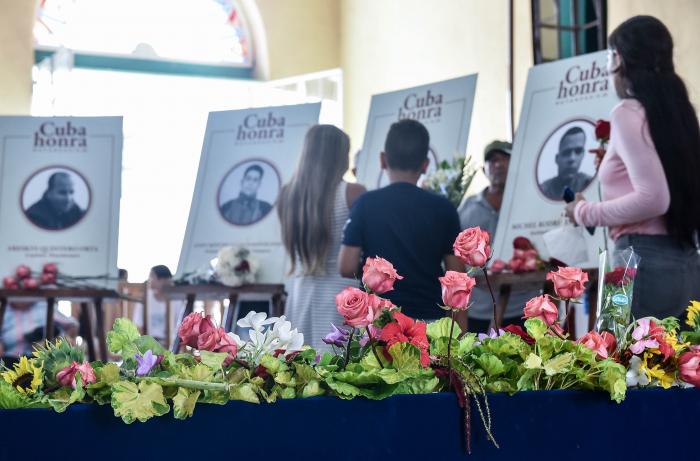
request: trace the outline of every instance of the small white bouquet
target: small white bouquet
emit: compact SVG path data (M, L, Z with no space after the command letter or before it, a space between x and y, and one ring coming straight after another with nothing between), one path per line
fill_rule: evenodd
M248 249L241 247L227 246L220 249L216 259L212 261L214 268L215 278L224 285L234 287L255 283L260 266L259 261L253 257Z

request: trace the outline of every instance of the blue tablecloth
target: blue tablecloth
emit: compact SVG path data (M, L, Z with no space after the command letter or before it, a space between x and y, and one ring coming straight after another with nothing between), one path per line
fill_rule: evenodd
M171 460L312 459L398 460L423 459L427 461L470 458L464 452L461 411L453 394L398 396L381 401L356 400L348 401L325 397L282 401L272 404L255 405L242 402L231 402L226 405L198 405L192 418L184 421L174 420L171 415L129 425L114 417L110 406L73 405L63 415L45 409L0 411L0 460L63 459L89 459L97 461L129 459ZM497 449L488 442L474 407L472 421L472 460L497 460L555 459L597 461L630 459L696 459L700 409L700 389L651 389L630 391L622 405L611 402L606 394L574 391L525 392L510 396L503 394L489 395L494 434L501 447Z

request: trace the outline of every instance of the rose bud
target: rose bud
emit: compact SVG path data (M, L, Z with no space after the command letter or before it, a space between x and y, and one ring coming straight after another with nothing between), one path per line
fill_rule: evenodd
M32 277L31 277L24 279L22 282L24 288L29 290L33 289L37 289L39 287L39 283L37 279Z
M18 283L17 279L13 276L3 277L3 287L6 289L17 289L18 287Z
M54 274L54 275L58 273L58 268L56 264L54 263L48 263L43 266L43 268L42 272L45 274Z
M40 279L40 284L43 285L54 285L56 282L56 274L54 273L42 273Z

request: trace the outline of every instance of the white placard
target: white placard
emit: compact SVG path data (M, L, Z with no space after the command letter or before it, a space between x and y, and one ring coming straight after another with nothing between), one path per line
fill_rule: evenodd
M303 146L304 137L309 128L319 122L320 103L216 112L209 114L197 178L185 236L178 266L178 276L198 270L216 256L222 246L235 245L246 247L261 262L258 283L282 283L286 265L285 253L281 240L280 227L275 206L282 185L291 179Z
M542 237L544 233L560 226L565 203L562 198L563 187L567 185L575 192L581 192L590 201L600 201L593 155L587 151L598 146L594 131L596 119L608 119L611 110L618 100L606 69L606 52L598 52L532 67L529 71L522 112L515 140L494 247L494 258L508 260L512 255L512 243L514 238L521 235L530 239L545 259L549 258ZM597 228L593 237L584 232L588 249L588 260L578 264L585 268L596 268L598 250L604 247L604 233L602 228Z
M60 272L70 276L117 277L117 250L119 219L119 204L121 191L122 117L46 117L0 116L0 275L12 275L19 264L27 264L35 271L41 271L43 264L50 262L57 263ZM89 281L107 286L114 285L104 279Z
M440 162L465 156L477 78L477 74L377 95L372 96L362 153L357 171L359 181L369 189L383 187L389 183L388 178L380 166L380 154L384 148L385 139L391 125L395 122L406 118L418 120L426 126L430 134L430 145L428 174L433 172Z

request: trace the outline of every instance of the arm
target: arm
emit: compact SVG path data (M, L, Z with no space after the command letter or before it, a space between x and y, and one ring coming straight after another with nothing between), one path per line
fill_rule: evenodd
M621 105L613 112L612 123L613 137L618 154L623 162L633 188L632 192L617 198L599 203L578 202L573 210L576 222L588 226L615 226L640 222L665 214L670 204L670 193L664 170L648 131L648 125L643 114Z
M356 278L356 277L360 263L360 257L361 251L360 247L342 245L339 253L338 262L338 269L341 276L347 278Z
M352 207L356 200L359 196L366 192L366 188L363 185L355 183L348 183L346 191L346 200L348 208L352 208Z
M465 272L466 268L464 264L454 255L449 254L444 256L444 260L445 270L448 271Z

